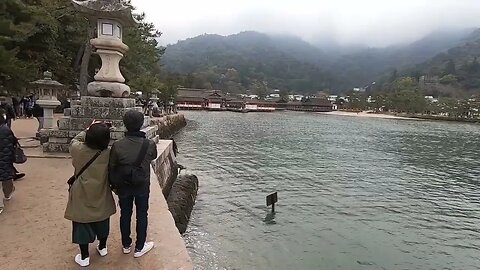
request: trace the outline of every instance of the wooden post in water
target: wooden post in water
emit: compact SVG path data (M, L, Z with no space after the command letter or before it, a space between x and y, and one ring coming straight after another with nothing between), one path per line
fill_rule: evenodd
M273 205L272 206L272 213L276 212L275 211L275 204L278 200L277 192L271 194L266 197L266 202L267 206Z

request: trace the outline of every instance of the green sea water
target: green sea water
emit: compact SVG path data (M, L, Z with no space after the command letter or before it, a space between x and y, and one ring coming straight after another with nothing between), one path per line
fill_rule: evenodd
M468 124L348 117L296 112L255 113L207 112L185 112L189 125L175 137L180 151L179 162L187 167L187 173L196 174L200 181L199 195L185 239L196 269L431 269L480 269L480 142L480 126ZM279 202L274 216L265 205L265 195L278 191Z

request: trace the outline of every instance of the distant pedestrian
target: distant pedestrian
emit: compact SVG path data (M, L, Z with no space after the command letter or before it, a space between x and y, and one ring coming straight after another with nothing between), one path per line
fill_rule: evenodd
M14 96L13 98L12 96L12 104L15 111L15 112L17 118L21 116L20 107L20 102L18 98Z
M14 109L7 101L6 97L0 97L0 109L2 109L5 111L7 124L8 127L11 128L12 120L13 122L16 118L15 110Z
M12 196L15 189L13 182L15 176L14 159L14 148L17 143L17 140L14 135L12 131L7 124L7 119L6 112L2 109L0 109L0 181L1 183L0 188L3 192L4 198L0 198L0 215L4 210L4 200L10 200Z
M73 227L73 243L78 244L80 248L81 253L75 256L75 262L84 268L90 264L90 257L88 248L89 243L93 243L95 239L99 239L99 244L96 248L101 257L106 256L108 252L106 243L109 235L110 216L116 213L116 209L115 204L108 180L108 171L109 157L110 153L108 149L110 138L110 129L107 124L94 121L90 127L76 136L72 141L70 147L70 151L75 172L76 179L71 185L67 207L65 213L65 218L72 221Z
M35 98L33 94L32 94L26 98L25 107L26 114L27 118L31 118L33 115L33 108L35 104Z
M116 142L112 145L109 168L110 172L109 178L112 186L119 198L119 203L121 211L120 222L123 250L123 254L130 254L132 242L131 235L131 219L134 202L136 206L136 238L134 257L140 257L150 251L154 246L154 242L147 242L148 213L150 189L150 164L157 156L157 151L155 142L146 138L146 134L140 130L144 122L144 114L138 111L130 110L123 116L123 121L127 131L124 138Z
M37 133L40 132L41 129L43 129L44 121L44 111L42 107L37 104L35 104L32 111L32 115L37 119L38 123Z
M26 117L26 109L28 101L28 98L24 96L23 96L20 101L20 105L21 115L22 117Z

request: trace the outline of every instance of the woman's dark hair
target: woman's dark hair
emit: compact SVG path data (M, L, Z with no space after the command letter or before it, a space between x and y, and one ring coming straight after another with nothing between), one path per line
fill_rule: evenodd
M102 123L98 123L90 126L90 128L86 131L85 144L89 147L93 149L99 150L103 150L107 149L110 141L110 129L106 124Z

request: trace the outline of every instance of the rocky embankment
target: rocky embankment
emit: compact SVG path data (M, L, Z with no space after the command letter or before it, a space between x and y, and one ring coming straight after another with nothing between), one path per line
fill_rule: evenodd
M155 118L151 119L151 125L156 125L158 126L157 135L158 135L160 139L169 139L175 134L182 128L186 126L186 120L183 114L175 114L173 115L169 115L159 118Z

